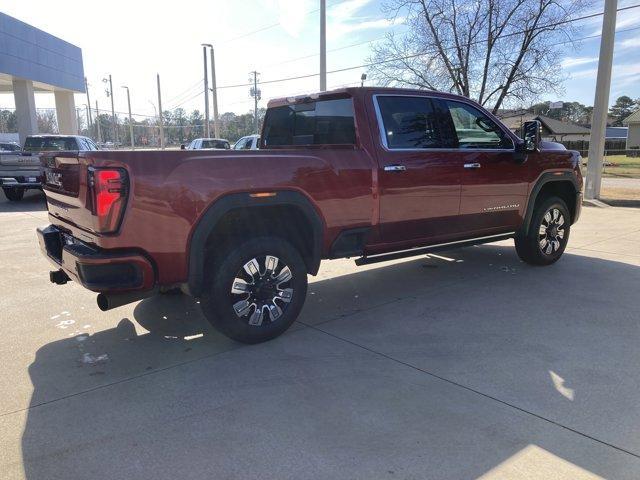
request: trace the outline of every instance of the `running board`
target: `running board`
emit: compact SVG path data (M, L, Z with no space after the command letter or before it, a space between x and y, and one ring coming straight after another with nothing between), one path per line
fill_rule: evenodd
M421 255L439 251L449 250L459 248L494 242L514 238L515 232L508 232L510 233L482 237L466 240L439 244L423 247L419 247L411 249L388 253L368 256L364 256L355 260L355 265L360 266L380 262L387 261Z

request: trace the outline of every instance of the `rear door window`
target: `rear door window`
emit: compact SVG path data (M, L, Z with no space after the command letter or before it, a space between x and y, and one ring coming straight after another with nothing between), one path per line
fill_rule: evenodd
M386 147L390 149L409 149L442 148L443 144L439 126L439 114L430 98L414 96L385 96L376 97L382 123L381 128L382 137Z
M264 133L264 144L267 148L280 146L309 145L352 145L356 144L353 102L350 98L327 100L269 108L265 118Z

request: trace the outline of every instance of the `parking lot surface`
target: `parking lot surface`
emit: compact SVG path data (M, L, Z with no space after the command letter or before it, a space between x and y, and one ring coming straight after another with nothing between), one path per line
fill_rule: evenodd
M77 285L55 286L48 282L49 263L39 254L34 228L47 222L43 195L31 191L20 204L0 200L0 253L2 260L0 372L0 470L2 479L380 479L552 479L640 479L640 209L584 208L582 220L573 228L567 252L556 265L540 269L520 263L510 241L356 268L350 260L324 262L319 277L311 277L308 300L297 324L278 340L255 346L239 345L210 329L193 299L180 295L163 295L103 313L96 306L95 295Z

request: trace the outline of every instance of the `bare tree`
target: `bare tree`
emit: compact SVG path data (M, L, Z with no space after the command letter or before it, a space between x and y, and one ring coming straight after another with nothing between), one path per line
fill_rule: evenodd
M563 80L560 62L562 45L573 42L576 27L567 20L580 14L591 4L589 0L390 0L384 9L390 17L405 19L408 32L402 36L388 35L385 41L373 47L373 52L369 60L371 76L383 85L399 85L419 88L449 91L472 98L495 112L510 101L522 102L536 98L542 92L559 91Z

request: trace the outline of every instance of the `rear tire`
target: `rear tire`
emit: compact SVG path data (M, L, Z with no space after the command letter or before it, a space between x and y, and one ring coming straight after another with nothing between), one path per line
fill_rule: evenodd
M567 245L570 232L571 217L568 209L564 201L558 197L549 197L536 206L526 235L521 232L515 238L515 245L517 253L521 260L529 264L539 266L549 265L556 262L562 255Z
M235 340L243 343L254 344L273 339L286 331L299 315L305 300L307 288L307 271L306 266L299 252L286 240L276 237L259 237L231 246L216 254L210 261L205 272L205 292L201 300L201 307L206 318L218 331Z
M25 191L23 188L15 187L3 187L3 190L6 197L9 201L16 202L22 200Z

